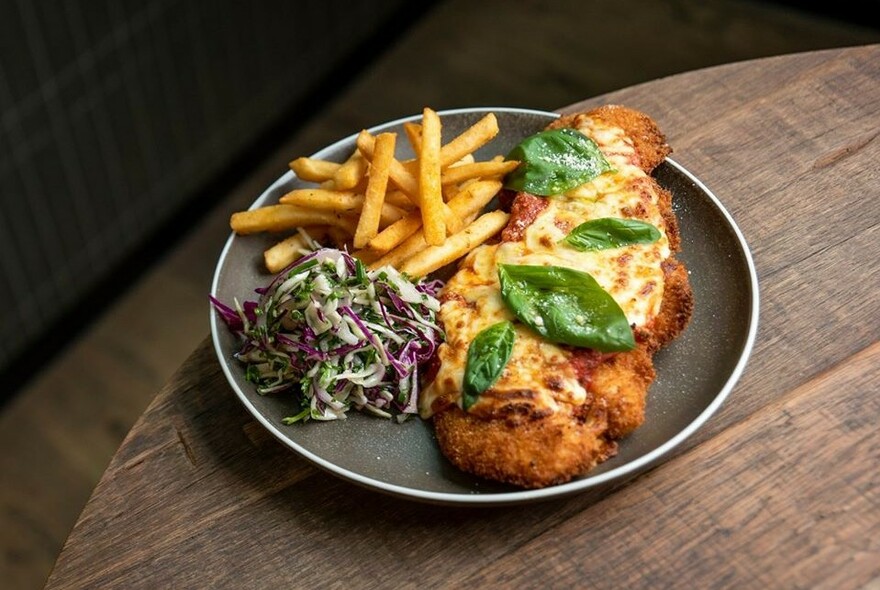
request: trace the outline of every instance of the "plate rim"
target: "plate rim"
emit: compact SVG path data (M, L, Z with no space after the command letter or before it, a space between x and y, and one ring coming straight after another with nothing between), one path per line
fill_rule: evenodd
M743 234L731 215L718 198L700 179L672 158L666 157L664 161L694 184L707 196L733 232L748 269L750 302L747 336L736 364L722 387L709 404L689 423L676 434L651 451L622 465L597 475L543 488L490 493L457 493L423 490L391 483L363 475L342 467L310 451L291 439L259 412L237 384L220 343L221 320L209 304L211 335L215 354L228 383L250 414L277 439L290 449L317 466L347 481L372 490L407 499L435 504L465 506L498 506L540 501L569 495L633 476L646 469L687 439L717 412L741 377L753 349L758 329L760 301L757 274L752 254ZM560 113L517 107L469 107L437 111L439 116L495 112L544 116L553 119L560 117ZM218 258L209 292L216 297L224 264L235 237L231 231ZM288 170L265 188L248 209L258 208L276 187L296 178L292 170ZM369 127L371 133L422 118L422 114L415 114ZM320 149L310 157L317 157L355 140L358 134L354 133Z

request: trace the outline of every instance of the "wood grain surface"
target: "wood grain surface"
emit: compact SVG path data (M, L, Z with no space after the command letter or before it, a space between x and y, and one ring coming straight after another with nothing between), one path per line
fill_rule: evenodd
M754 253L761 289L761 326L747 371L719 413L662 464L612 493L591 493L521 507L486 509L436 507L392 498L353 486L317 469L282 446L252 420L227 385L208 339L203 342L161 391L121 446L72 532L48 582L48 588L336 587L341 588L489 587L700 588L862 588L880 582L880 397L880 296L880 45L778 57L690 72L608 94L566 108L570 111L613 101L641 109L657 118L676 151L673 157L710 186L736 219Z

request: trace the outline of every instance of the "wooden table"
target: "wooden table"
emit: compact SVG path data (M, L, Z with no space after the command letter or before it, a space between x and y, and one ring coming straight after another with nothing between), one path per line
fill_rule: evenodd
M752 248L761 286L761 324L756 346L744 376L720 411L663 464L609 495L591 493L519 507L480 509L438 507L396 499L356 487L315 468L273 439L246 412L225 381L209 340L203 342L162 390L120 447L67 541L48 582L48 588L323 587L396 587L796 588L863 588L880 580L880 208L880 45L777 57L691 72L596 97L562 110L570 111L614 101L651 113L667 132L677 160L713 189L737 221Z

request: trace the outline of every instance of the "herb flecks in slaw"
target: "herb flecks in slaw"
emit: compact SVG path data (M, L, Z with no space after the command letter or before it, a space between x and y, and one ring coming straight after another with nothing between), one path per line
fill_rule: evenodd
M310 419L329 420L344 418L350 408L400 420L417 412L419 384L419 365L431 358L444 335L435 318L440 305L436 295L441 285L437 281L415 283L389 266L369 272L359 260L340 250L320 249L301 258L279 274L267 288L257 290L259 299L230 307L212 297L212 303L230 329L242 338L243 345L235 357L246 366L246 377L261 394L292 392L300 404L299 412L283 420L288 424Z

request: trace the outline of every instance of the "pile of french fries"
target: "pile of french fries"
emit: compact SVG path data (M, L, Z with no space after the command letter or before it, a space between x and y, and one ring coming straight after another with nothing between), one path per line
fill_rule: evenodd
M279 203L233 214L230 221L231 229L239 235L261 232L295 232L263 252L268 272L278 272L308 251L308 238L348 250L372 269L389 265L414 277L423 277L460 258L499 232L507 223L508 215L502 211L481 212L501 188L503 177L519 164L515 161L505 161L502 156L478 163L472 154L498 134L497 118L490 113L447 143L442 143L442 123L436 111L425 107L421 124L404 123L405 136L417 157L402 161L396 158L397 133L380 133L375 136L365 130L358 135L355 150L344 163L307 158L294 159L289 166L301 180L317 183L315 188L296 189L282 196Z

